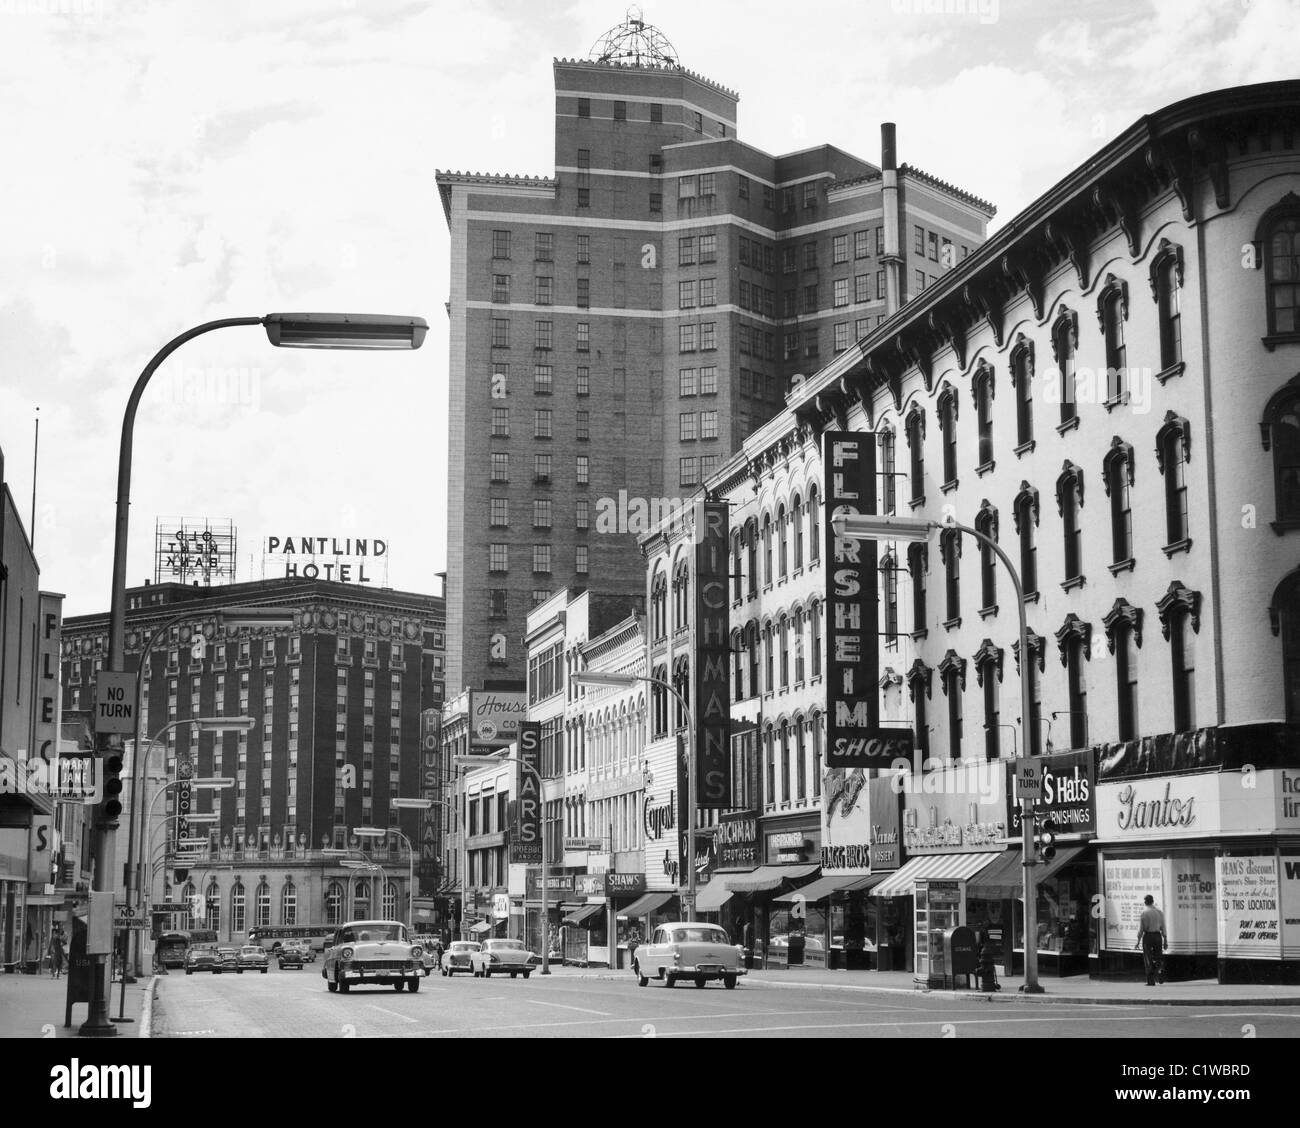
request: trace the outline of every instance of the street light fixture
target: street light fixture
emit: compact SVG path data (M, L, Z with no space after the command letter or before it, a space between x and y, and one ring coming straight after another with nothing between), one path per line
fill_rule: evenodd
M838 513L830 520L834 534L838 539L875 541L884 540L918 542L928 540L937 530L950 529L973 536L1001 560L1011 579L1019 622L1020 677L1022 702L1021 721L1022 730L1030 724L1031 712L1029 664L1032 660L1028 644L1028 628L1021 580L1016 567L995 540L974 528L951 521L941 523L918 518ZM1034 825L1034 804L1032 800L1022 800L1022 888L1024 901L1025 975L1024 992L1035 994L1044 992L1038 980L1037 951L1037 890L1032 871L1035 861L1032 845L1032 829ZM1020 752L1027 757L1031 750L1029 738L1020 742Z
M651 676L588 671L571 674L571 683L578 686L619 688L626 689L635 688L638 683L647 683L664 687L676 698L687 720L686 772L687 776L687 842L682 863L687 871L687 900L682 912L686 921L694 921L695 913L697 878L696 861L696 820L695 726L692 711L684 696L669 681Z
M549 891L548 887L549 865L544 801L543 797L541 882L542 890L542 966L539 973L544 976L550 975L549 964ZM532 775L537 781L539 799L544 796L544 785L540 769L519 758L501 755L469 755L452 756L452 763L457 767L481 768L496 763L514 763ZM465 855L465 872L462 878L462 925L463 929L465 892L468 881L468 846L464 825L461 834Z
M375 827L358 827L352 829L352 834L358 837L375 839L386 838L390 834L395 834L402 839L408 851L408 885L407 889L408 909L408 931L413 929L414 852L410 840L404 833L396 829L386 829ZM426 807L432 806L432 800L406 800L405 803L424 803ZM397 805L402 800L390 800L390 805Z
M126 579L134 422L139 403L153 374L179 346L199 336L221 328L262 325L272 346L332 349L419 349L427 333L427 321L417 317L316 313L274 313L259 317L224 318L203 323L176 336L153 355L134 384L124 413L119 451L108 655L104 670L121 673L125 668ZM78 1031L81 1036L106 1037L117 1034L108 1015L110 965L103 954L93 955L92 992L87 1018ZM112 892L115 872L114 833L117 823L100 809L95 821L93 890ZM100 751L114 747L114 738L100 735L95 743Z

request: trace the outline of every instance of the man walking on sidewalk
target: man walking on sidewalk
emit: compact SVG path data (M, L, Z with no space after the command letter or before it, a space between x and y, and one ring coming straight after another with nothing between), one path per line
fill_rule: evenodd
M1156 976L1162 985L1165 979L1164 950L1167 945L1164 916L1161 910L1155 907L1153 895L1147 894L1144 899L1145 908L1141 913L1137 947L1142 947L1148 987L1156 984Z

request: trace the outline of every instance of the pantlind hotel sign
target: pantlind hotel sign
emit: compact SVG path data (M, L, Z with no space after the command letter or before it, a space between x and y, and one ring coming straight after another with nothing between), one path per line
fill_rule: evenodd
M267 536L265 556L283 559L286 578L297 577L341 582L370 583L372 578L367 572L367 564L378 560L387 576L387 541L377 538L348 538L301 536Z

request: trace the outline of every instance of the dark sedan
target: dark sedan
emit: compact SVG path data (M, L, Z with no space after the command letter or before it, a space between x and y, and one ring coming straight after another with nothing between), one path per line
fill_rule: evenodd
M194 948L187 953L185 964L186 975L192 974L197 971L215 972L219 970L217 953L215 949L209 948Z

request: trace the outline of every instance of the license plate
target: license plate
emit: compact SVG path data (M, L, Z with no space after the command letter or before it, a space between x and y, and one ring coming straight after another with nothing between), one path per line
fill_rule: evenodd
M712 964L697 964L697 971L702 972L713 973L722 971L720 965Z

